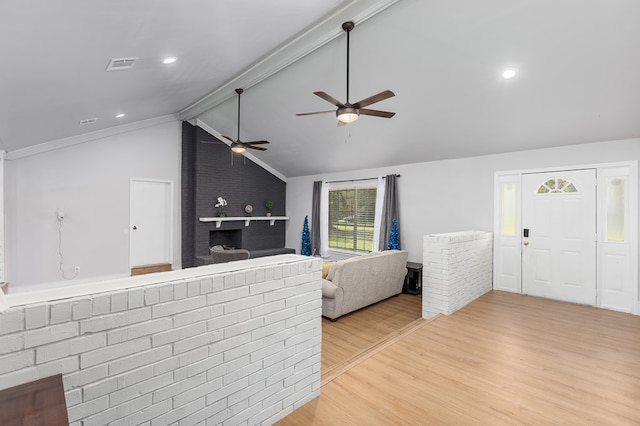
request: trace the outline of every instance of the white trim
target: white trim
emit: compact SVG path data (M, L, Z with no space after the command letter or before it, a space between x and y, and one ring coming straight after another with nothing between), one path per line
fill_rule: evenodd
M141 266L139 265L133 265L132 235L131 229L134 224L133 211L133 186L134 182L150 182L168 184L169 186L169 228L169 250L168 248L169 263L173 264L174 256L174 201L174 182L170 180L141 178L130 178L130 203L129 207L130 211L130 219L128 233L129 231L129 269L131 269L135 266Z
M320 218L319 222L320 228L320 236L321 240L320 247L320 253L319 253L322 258L328 258L330 255L329 247L328 226L329 222L328 219L329 205L328 207L329 199L329 187L328 182L322 181L320 205Z
M521 231L522 227L521 222L522 189L522 175L517 173L505 174L499 175L497 172L494 177L494 216L493 249L493 288L497 290L522 293L521 261L515 267L515 281L512 286L506 285L500 274L502 271L502 264L497 261L501 258L499 255L505 247L517 247L517 252L519 252L519 259L521 259L522 235ZM516 197L516 204L515 208L516 218L516 236L502 236L502 183L510 182L515 185Z
M306 56L344 33L341 26L344 21L353 20L358 26L400 0L353 0L346 6L338 10L316 25L283 46L273 51L261 60L209 94L179 112L179 119L184 120L191 119L235 96L234 89L240 86L246 90Z
M630 189L630 201L631 215L635 220L630 221L630 235L635 239L635 243L631 245L631 252L630 256L634 261L632 273L636 283L634 290L635 294L633 303L632 314L640 315L640 282L638 274L638 190L638 161L631 161L632 165L630 168L630 181L633 186Z
M603 257L613 247L621 248L628 247L628 256L631 261L629 274L634 285L632 291L631 313L640 315L638 272L638 190L637 160L621 166L605 167L598 169L598 197L605 202L606 176L626 176L629 187L625 194L626 208L627 226L628 242L606 242L606 229L605 220L606 208L604 204L598 204L598 251L602 251ZM605 301L605 294L604 281L601 285L598 281L598 297L599 303L611 303L610 299ZM604 257L598 259L598 280L604 280ZM620 310L624 312L630 312L614 304L605 307L609 309Z
M329 247L329 194L333 190L368 188L376 188L376 201L374 215L374 227L377 219L380 223L382 218L375 219L378 207L378 202L383 203L384 200L378 198L378 193L380 189L380 185L383 180L383 177L373 178L353 180L348 180L333 182L323 182L323 190L326 186L326 203L324 198L321 203L321 208L326 205L326 210L322 214L326 219L325 223L321 223L322 228L326 230L327 237L326 244L326 252L327 256L322 257L331 257L331 253L337 253L355 255L360 255L368 252ZM380 230L380 224L378 224L377 236L374 228L373 242L371 252L375 252L377 247L376 238L379 238ZM383 182L382 184L383 193L386 187Z
M162 124L177 121L176 115L166 115L158 117L117 126L83 134L60 139L46 142L25 148L13 151L7 153L5 158L8 160L14 160L55 150L99 139L137 130Z
M529 174L551 172L569 171L587 169L595 169L607 167L614 167L637 166L637 161L621 161L623 162L601 163L594 163L590 164L549 167L540 168L505 171L495 172L495 175L497 175Z
M6 262L5 258L6 248L5 229L6 229L4 205L4 164L5 152L0 150L0 285L6 282ZM0 305L2 302L0 298ZM1 289L0 293L2 293Z
M221 141L230 146L232 142L221 134L216 130L199 119L195 118L187 121L193 125L201 128L209 133ZM254 156L250 152L245 151L242 155L249 159L284 182L286 183L287 179L285 175L270 166Z
M632 186L630 190L630 225L631 251L630 258L633 263L632 274L634 280L632 313L640 316L640 289L638 273L638 160L606 163L600 163L581 165L561 166L494 172L494 239L500 229L499 189L500 176L519 175L521 182L522 175L535 173L556 172L589 169L596 169L596 177L600 178L601 170L608 168L628 167L630 171L630 182ZM597 269L596 274L597 307L600 307L601 298L600 294L601 284L599 271ZM600 190L597 189L597 229L600 230L602 218L600 212ZM520 207L518 211L518 223L521 224L522 208L522 192L520 198ZM495 266L498 261L496 248L494 243L494 286L495 284ZM601 265L601 249L597 247L597 265ZM520 250L519 262L522 262L522 254Z

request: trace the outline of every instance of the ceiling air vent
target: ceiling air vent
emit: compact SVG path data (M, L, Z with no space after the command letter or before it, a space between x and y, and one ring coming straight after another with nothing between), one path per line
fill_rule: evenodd
M129 69L133 67L135 63L139 58L121 58L117 59L111 59L105 71L111 71L124 70Z
M92 118L88 119L84 119L79 122L79 126L83 126L96 123L98 119L99 118Z

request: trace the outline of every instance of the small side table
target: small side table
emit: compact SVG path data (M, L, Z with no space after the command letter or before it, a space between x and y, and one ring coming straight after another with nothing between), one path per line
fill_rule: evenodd
M422 263L412 262L407 262L406 266L408 271L405 280L403 287L402 293L409 294L422 294L422 287L423 267Z

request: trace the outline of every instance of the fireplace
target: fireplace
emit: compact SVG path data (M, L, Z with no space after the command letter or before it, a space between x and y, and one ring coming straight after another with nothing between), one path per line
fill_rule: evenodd
M234 230L210 230L209 235L209 247L216 245L220 245L237 248L241 248L242 242L242 230L238 229Z

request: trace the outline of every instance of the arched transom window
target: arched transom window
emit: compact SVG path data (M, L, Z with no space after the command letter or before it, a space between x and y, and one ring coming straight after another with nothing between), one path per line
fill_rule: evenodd
M574 184L567 180L562 178L553 178L548 180L538 187L536 194L562 193L574 193L578 192Z

